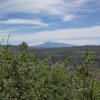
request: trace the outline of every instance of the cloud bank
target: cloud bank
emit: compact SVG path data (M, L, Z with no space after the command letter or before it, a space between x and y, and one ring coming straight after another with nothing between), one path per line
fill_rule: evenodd
M0 39L5 38L5 40L6 40L9 33L11 34L10 39L10 43L13 44L18 44L24 41L28 42L30 44L28 45L33 45L42 43L48 41L54 41L78 45L93 44L100 44L100 18L100 14L96 12L100 12L100 1L98 0L3 0L1 1L0 2ZM74 26L74 28L71 27Z
M100 26L96 26L94 27L85 28L71 29L64 29L60 30L48 31L39 32L26 34L22 35L24 34L11 34L9 42L12 43L16 43L17 41L17 44L21 42L25 41L29 43L29 45L33 45L42 43L48 41L53 41L66 43L70 44L85 45L89 44L87 45L96 45L94 44L100 45ZM7 31L6 34L4 35L7 35Z

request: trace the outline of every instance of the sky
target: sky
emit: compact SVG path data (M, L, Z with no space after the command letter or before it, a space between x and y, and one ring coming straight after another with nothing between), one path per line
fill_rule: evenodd
M15 45L22 43L24 41L28 43L30 45L36 45L41 44L45 42L55 42L71 44L78 45L100 45L100 0L0 0L0 43L2 44L6 44L7 39L9 34L10 34L9 43Z

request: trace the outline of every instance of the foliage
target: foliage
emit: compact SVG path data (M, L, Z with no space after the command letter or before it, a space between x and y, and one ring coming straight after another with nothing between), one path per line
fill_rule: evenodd
M70 58L68 58L64 61L60 62L55 63L57 64L52 64L50 57L43 60L38 60L30 50L25 42L24 42L20 45L19 46L19 51L16 55L15 51L14 53L11 47L9 45L6 49L2 46L0 46L0 100L100 100L100 81L96 80L95 77L95 72L94 68L95 62L95 57L89 53L89 50L86 50L84 57L84 61L82 62L81 66L75 66L77 65L71 66L70 65Z

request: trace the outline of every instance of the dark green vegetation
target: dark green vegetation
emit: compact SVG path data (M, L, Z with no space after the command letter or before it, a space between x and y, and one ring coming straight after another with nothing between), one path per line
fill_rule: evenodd
M64 47L63 51L59 49L56 50L56 52L52 50L43 50L36 49L32 51L30 50L29 49L26 43L22 43L24 44L19 45L17 52L14 50L9 46L6 47L0 46L0 100L100 100L100 81L99 77L100 73L99 68L95 67L97 60L96 62L97 57L94 56L94 53L91 53L87 48L85 52L76 53L72 56L79 56L80 54L84 57L80 60L81 64L74 63L73 65L71 62L72 57L68 57L64 60L53 63L52 56L53 55L60 56L63 52L65 56L70 53L72 54L77 51L74 50L74 48L72 52L70 48L68 53ZM48 55L48 57L44 59L40 60L35 56L34 57L34 53L39 56L44 57ZM100 55L97 54L98 58ZM51 51L53 52L55 53L51 53ZM47 53L46 54L46 55L43 54ZM97 50L99 53L98 49Z
M88 48L90 49L90 53L93 55L95 55L96 59L96 67L99 67L100 69L100 46L75 46L77 47L62 48L47 48L49 49L44 48L46 49L40 48L41 49L37 48L38 49L34 48L33 51L33 53L40 59L42 59L46 57L50 56L53 62L54 63L60 60L62 60L62 61L66 59L67 57L72 56L71 63L72 64L79 64L77 65L81 64L82 60L84 59L83 56L84 51Z

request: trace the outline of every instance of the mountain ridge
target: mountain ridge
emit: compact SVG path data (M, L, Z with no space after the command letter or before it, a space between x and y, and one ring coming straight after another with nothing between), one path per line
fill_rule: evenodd
M38 45L32 47L37 48L56 48L69 47L74 47L75 45L63 43L53 42L45 42L45 43Z

